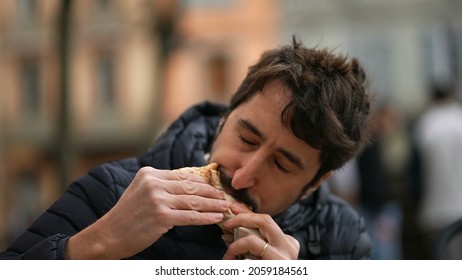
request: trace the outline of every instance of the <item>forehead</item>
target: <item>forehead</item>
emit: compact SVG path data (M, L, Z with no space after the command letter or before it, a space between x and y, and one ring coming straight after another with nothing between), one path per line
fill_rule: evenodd
M284 108L288 105L291 100L292 96L291 92L279 81L271 81L264 86L261 91L253 95L252 98L242 104L236 108L236 110L241 109L240 111L255 115L259 118L270 118L275 120L277 119L279 124L281 121L281 114ZM264 114L265 112L269 112L269 114Z

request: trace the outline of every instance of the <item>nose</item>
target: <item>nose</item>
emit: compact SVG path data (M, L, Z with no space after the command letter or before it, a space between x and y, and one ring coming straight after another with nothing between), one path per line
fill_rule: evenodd
M260 173L262 166L262 161L257 154L253 156L246 159L243 159L238 169L234 173L231 183L233 187L238 190L241 189L250 188L254 186L257 182L258 174Z

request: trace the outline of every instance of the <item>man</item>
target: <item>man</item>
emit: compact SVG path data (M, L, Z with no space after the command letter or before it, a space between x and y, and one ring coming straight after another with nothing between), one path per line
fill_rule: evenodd
M233 259L245 252L263 259L356 259L369 258L370 242L360 218L346 203L329 193L323 183L331 174L364 148L368 139L368 120L370 101L365 89L365 73L357 61L335 55L327 50L308 49L294 39L293 45L265 52L257 64L249 68L249 72L233 97L229 107L205 103L189 109L165 132L144 156L106 164L97 167L71 185L64 195L0 256L4 258L43 259ZM187 166L201 166L213 161L218 164L224 186L238 200L252 206L253 212L238 203L230 203L224 199L224 194L205 183L202 177L175 170ZM223 223L228 230L241 226L258 229L262 237L252 235L239 239L227 247L221 239L222 231L216 224L223 219L223 212L229 209L237 215Z
M462 104L458 99L452 86L435 84L432 88L430 100L425 109L417 118L412 131L413 150L410 164L413 193L417 203L417 224L423 242L421 259L448 258L448 256L433 256L438 235L444 228L462 218L462 195L461 191L462 169ZM460 259L460 246L453 246Z

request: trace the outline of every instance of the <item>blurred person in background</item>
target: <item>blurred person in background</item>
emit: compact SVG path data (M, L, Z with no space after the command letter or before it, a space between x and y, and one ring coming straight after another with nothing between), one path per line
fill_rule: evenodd
M390 173L384 157L385 149L384 139L396 129L397 121L397 116L393 107L390 104L382 103L371 112L371 133L372 137L371 142L360 154L351 160L340 169L335 171L329 180L333 191L335 193L353 205L365 219L366 228L372 239L372 244L371 259L401 259L401 228L402 218L401 209L394 195L391 187L392 181Z
M393 183L384 158L384 140L396 127L397 118L396 113L390 104L381 104L373 114L372 119L373 124L372 139L371 143L356 159L359 177L359 202L360 212L365 218L366 222L366 226L372 238L373 246L371 257L373 259L401 259L401 234L402 212L400 207L396 199L393 194L391 184Z
M447 86L435 85L432 90L432 96L428 105L417 119L413 129L413 154L411 162L412 182L412 194L418 205L417 224L422 235L424 244L422 258L427 259L432 258L432 253L434 249L436 236L442 229L462 217L462 105L456 98L452 88Z
M370 98L367 89L365 72L357 60L333 54L331 50L306 48L294 38L292 44L263 53L259 61L251 67L228 107L207 102L192 107L168 128L145 155L126 159L97 166L72 184L63 195L0 255L2 259L232 259L246 253L262 259L369 259L371 244L362 219L348 204L330 192L324 183L334 170L341 167L365 147L369 139L369 120ZM182 167L201 166L213 161L218 164L225 190L241 201L252 206L253 212L239 204L226 201L222 192L205 183L204 178L175 170ZM241 226L257 229L262 236L250 235L237 240L227 247L221 238L223 233L217 224L229 208L237 215L224 222L224 227L230 231Z

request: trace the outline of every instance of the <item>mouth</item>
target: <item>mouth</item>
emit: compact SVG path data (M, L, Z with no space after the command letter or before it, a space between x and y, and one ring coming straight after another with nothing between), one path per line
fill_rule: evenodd
M256 211L257 207L256 203L250 196L247 189L245 188L237 190L232 186L232 178L226 175L225 173L220 166L218 169L220 176L220 181L225 192L226 193L231 196L238 201L243 203L250 207L251 211Z

